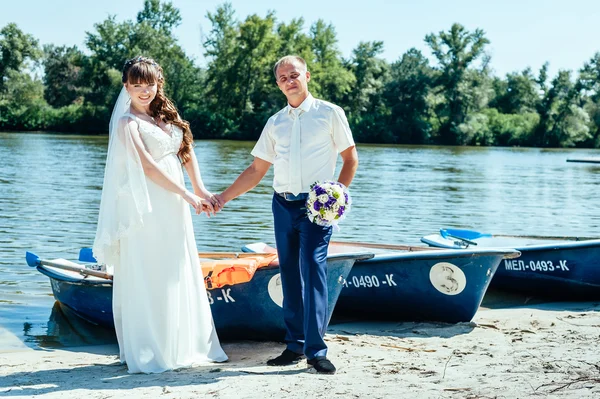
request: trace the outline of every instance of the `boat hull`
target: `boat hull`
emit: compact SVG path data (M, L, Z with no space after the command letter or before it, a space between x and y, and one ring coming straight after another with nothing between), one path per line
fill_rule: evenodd
M470 321L479 307L490 282L504 256L502 253L492 254L471 254L463 256L452 251L440 251L447 253L431 254L416 253L411 256L395 255L376 255L373 259L357 262L346 281L335 310L335 315L354 316L360 315L361 318L370 318L400 320L422 320L454 323Z
M518 257L519 253L514 250L443 250L433 248L347 242L331 242L328 253L338 253L373 250L375 254L374 258L357 261L345 282L333 315L355 319L387 319L401 321L428 320L453 323L470 321L480 305L489 284L502 259ZM276 249L263 243L255 243L244 246L242 250L248 252L276 252Z
M524 248L520 249L522 256L517 260L506 260L502 262L495 277L492 281L493 286L505 290L511 290L562 299L573 298L587 299L600 298L600 242L595 246L558 246L553 248L539 249Z
M207 291L215 325L220 339L281 340L285 338L285 329L281 304L283 299L278 266L267 266L257 270L251 281L241 284L233 285ZM90 322L110 328L114 328L112 308L112 282L108 280L87 281L84 279L70 278L43 266L38 266L38 270L49 277L54 296L62 305L67 307L78 316ZM328 258L328 273L329 307L328 318L330 318L343 286L343 282L348 276L356 259L372 257L363 255L332 256Z
M521 258L504 260L500 265L491 285L495 288L542 296L555 299L594 299L600 298L600 239L558 239L539 237L488 236L480 239L474 239L478 246L499 247L510 243L515 249L521 252ZM464 244L459 239L445 238L438 235L429 235L421 240L427 244L445 248L457 248Z

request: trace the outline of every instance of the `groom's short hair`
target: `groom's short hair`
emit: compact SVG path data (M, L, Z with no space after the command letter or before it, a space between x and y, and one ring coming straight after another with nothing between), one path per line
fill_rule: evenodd
M276 80L277 78L277 71L280 66L286 64L292 64L296 62L300 63L303 67L306 72L307 70L307 63L302 57L294 55L286 55L278 60L275 64L273 68L273 72L275 76Z

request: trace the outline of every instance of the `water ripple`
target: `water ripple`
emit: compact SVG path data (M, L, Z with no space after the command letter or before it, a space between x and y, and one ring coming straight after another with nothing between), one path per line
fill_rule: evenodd
M334 238L366 241L417 244L421 236L436 231L440 226L473 228L498 233L600 236L600 220L597 203L600 167L565 163L568 157L600 156L598 150L550 150L515 148L480 148L420 146L375 146L359 145L360 167L351 189L354 201L353 209ZM45 336L53 301L48 279L24 263L24 251L31 250L44 257L76 259L79 248L91 246L94 237L104 171L107 137L39 134L33 133L0 133L0 292L0 324L18 334L40 338ZM258 241L273 243L271 204L271 169L258 187L230 204L215 218L193 217L195 235L201 251L238 251L244 243ZM250 142L200 141L195 148L206 186L215 193L224 189L252 162Z

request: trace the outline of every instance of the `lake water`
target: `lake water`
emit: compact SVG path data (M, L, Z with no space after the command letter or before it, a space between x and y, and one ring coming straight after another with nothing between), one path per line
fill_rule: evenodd
M418 244L421 236L437 231L441 227L462 227L497 233L572 236L600 236L600 164L565 163L568 157L600 156L598 150L358 145L360 167L351 189L353 208L333 239L388 243ZM64 317L54 303L48 278L25 264L25 251L33 251L43 258L63 258L76 260L80 247L91 246L94 237L106 155L107 137L46 134L42 133L0 133L0 326L30 346L80 345L114 340L111 332L86 333L87 325ZM274 243L270 207L272 170L258 187L228 205L216 218L193 217L199 251L238 251L244 243L259 241ZM206 187L215 192L225 189L251 161L252 142L198 141L195 148Z

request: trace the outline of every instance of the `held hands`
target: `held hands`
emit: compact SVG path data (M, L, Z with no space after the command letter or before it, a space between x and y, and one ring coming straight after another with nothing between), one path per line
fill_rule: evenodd
M223 209L223 205L225 205L224 201L219 200L218 195L213 194L205 188L201 187L194 190L194 193L199 197L209 202L214 207L215 213L220 211Z
M223 194L215 194L210 197L213 199L214 199L213 205L220 210L222 210L224 207L226 202L224 198L223 199Z
M199 197L204 199L210 203L214 209L215 213L220 211L223 209L225 202L222 198L221 195L211 193L205 189L203 189L195 192Z
M202 199L197 195L186 190L182 195L183 199L191 205L195 210L197 215L203 212L206 212L207 217L214 216L219 209L215 209L210 199Z

